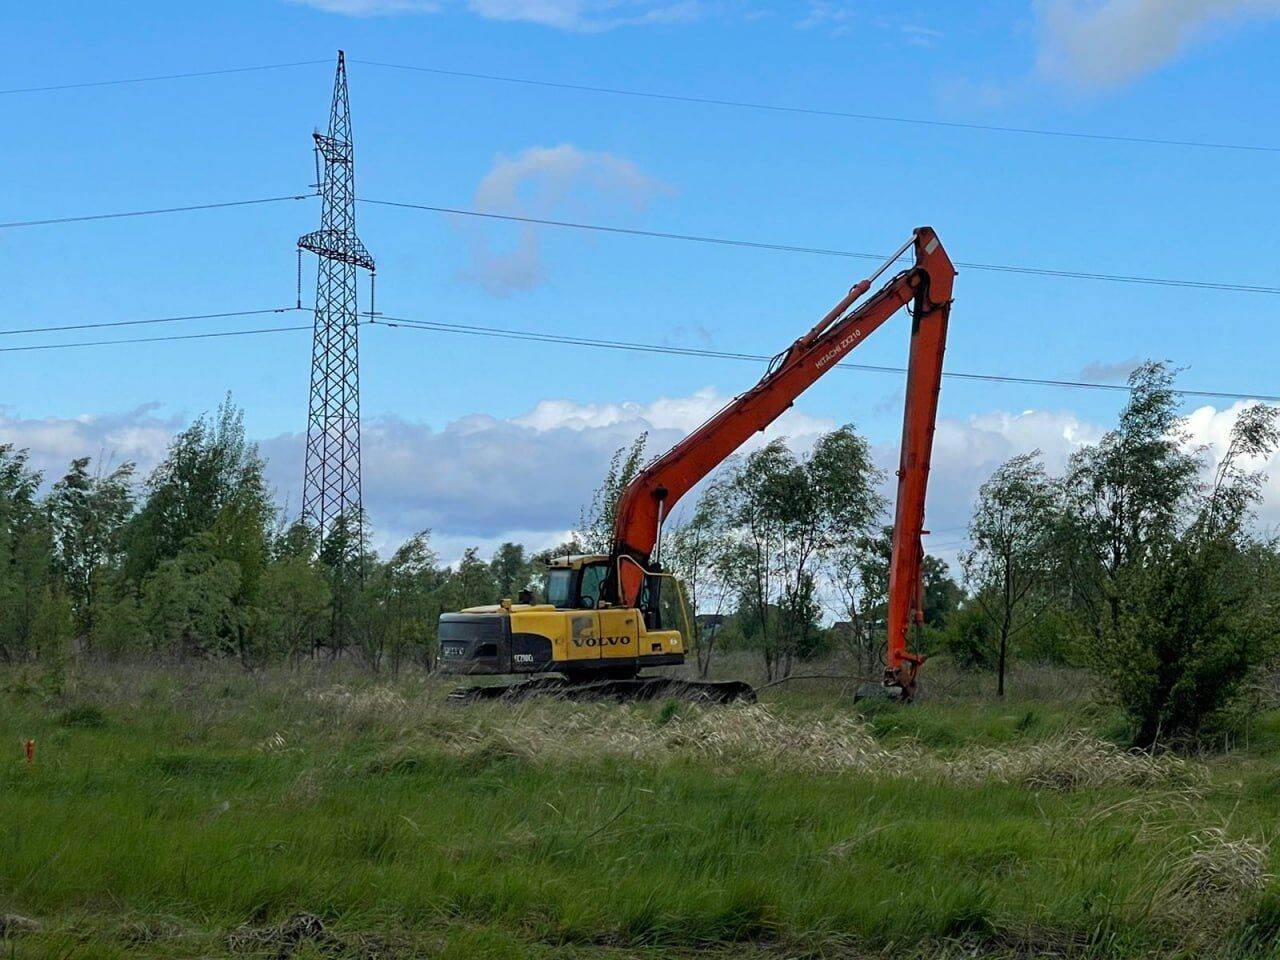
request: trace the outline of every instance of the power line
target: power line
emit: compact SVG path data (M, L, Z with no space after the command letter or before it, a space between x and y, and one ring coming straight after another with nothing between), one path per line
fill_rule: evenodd
M376 319L362 321L361 325L371 325L603 349L754 362L767 362L771 356L627 341L615 341L474 325L422 320L379 314ZM16 347L0 347L0 352L20 352L40 350L188 340L310 330L313 326L307 325L141 338L32 345ZM1129 393L1129 387L1119 384L1046 378L1018 377L992 374L946 371L942 376L948 379ZM56 331L292 312L314 313L310 308L285 307L221 313L189 315L132 321L122 321L0 331L0 335ZM1174 393L1185 397L1280 403L1280 395L1187 389L1175 389ZM864 372L901 375L907 371L904 367L844 362L837 364L839 368Z
M311 199L316 194L302 194L180 206L106 213L20 221L0 222L0 229L4 229L117 219L255 205Z
M166 323L253 316L267 314L275 314L295 311L297 307L279 307L240 311L174 316L146 319L73 324L0 330L0 336L105 328L158 324Z
M46 85L18 88L0 89L0 95L8 95L133 84L263 71L283 69L327 63L327 60L310 60L292 62L159 75Z
M719 98L672 94L596 85L550 81L531 78L353 59L351 63L452 77L663 101L876 122L1057 138L1267 153L1280 153L1280 147L1250 144L1111 134L938 120L916 117L860 113L830 109Z
M380 315L370 323L377 326L401 327L439 332L627 351L757 362L768 362L771 356L623 341L612 341L473 325L457 324ZM947 371L942 374L946 379L1081 389L1089 389L1129 393L1129 387L1120 384ZM1185 397L1237 400L1256 400L1280 404L1280 395L1180 389L1173 392ZM900 375L907 371L902 367L841 362L836 365L843 369Z
M105 346L231 337L299 331L312 331L312 325L295 326L212 332L207 333L112 340L88 341L79 341L68 343L45 344L11 347L0 347L0 352L21 352L72 348Z
M359 198L362 203L404 209L619 235L751 249L882 262L883 254L820 247L661 231L479 211L470 209L367 198ZM1070 270L982 262L956 261L957 268L1056 278L1230 292L1280 295L1280 287L1232 282L1204 281ZM21 221L0 222L0 229L76 223L178 213L313 199L317 194L309 193L262 198Z
M362 198L361 202L383 206L447 214L646 238L699 243L740 248L867 260L881 262L886 255L827 248L757 241L702 235L654 231L616 226L485 212L475 210L395 201ZM1280 287L1228 282L1203 281L1069 270L977 262L955 261L957 268L1058 278L1220 291L1280 295Z

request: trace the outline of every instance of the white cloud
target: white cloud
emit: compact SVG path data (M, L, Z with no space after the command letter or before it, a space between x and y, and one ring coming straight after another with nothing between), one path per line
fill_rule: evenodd
M475 205L480 211L546 219L572 215L599 215L619 205L640 211L656 196L669 190L629 160L607 152L582 150L568 143L553 147L530 146L515 157L498 156L475 190ZM530 223L502 229L471 219L456 217L454 222L465 232L471 247L471 261L462 278L478 284L495 296L504 297L539 285L545 277L539 227ZM514 243L499 249L493 235L500 230L514 233Z
M1088 88L1115 87L1163 65L1191 46L1213 36L1218 31L1253 18L1280 18L1280 0L1036 0L1034 5L1040 37L1037 66L1043 74Z
M561 400L540 401L533 411L515 418L512 422L541 431L556 429L580 430L605 428L619 424L633 425L633 432L674 430L683 435L689 433L721 409L729 399L709 387L683 397L662 397L645 404L633 402L607 403L583 403ZM806 445L806 441L835 428L834 420L813 416L792 408L778 421L748 444L746 449L752 449L779 436L786 436L794 444Z
M496 543L509 539L555 543L578 522L580 510L602 478L613 453L648 431L650 453L660 454L720 409L729 398L707 389L686 397L661 397L646 403L581 403L565 400L545 400L523 415L504 420L476 413L437 429L397 418L370 419L362 427L364 503L381 544L394 544L418 529L432 528L434 538L442 544ZM302 469L303 441L297 433L264 440L271 482L296 505ZM797 450L807 449L818 435L834 428L834 421L791 410L743 448L749 450L782 435ZM443 559L455 558L441 546Z
M522 21L575 32L599 32L623 26L667 23L693 19L703 12L701 0L288 0L327 12L352 16L367 16L412 13L436 13L451 10L463 10L487 19L502 21Z
M123 413L84 415L72 418L54 418L24 419L13 417L0 406L0 445L9 444L18 449L27 449L30 455L29 466L43 474L47 484L63 476L71 460L87 456L92 458L91 468L107 471L127 461L135 461L140 475L146 475L163 456L172 437L183 426L180 418L160 416L157 412L159 405L152 403Z
M515 418L468 415L439 429L393 417L369 419L363 427L363 487L376 547L385 554L418 529L430 528L442 561L454 562L466 546L477 545L486 556L500 541L513 540L537 549L559 543L574 526L614 451L648 430L650 453L661 453L721 408L728 398L709 388L686 396L660 397L648 402L580 402L549 398ZM1020 413L997 411L965 418L941 418L936 431L927 524L936 533L927 543L949 562L961 547L975 492L997 466L1014 455L1040 449L1051 474L1060 475L1070 455L1084 444L1097 442L1106 428L1065 411L1028 410ZM141 478L159 461L184 419L160 416L152 405L121 413L67 418L19 419L0 411L0 442L30 449L32 465L45 471L47 484L61 476L71 458L90 455L109 465L136 459ZM297 512L305 441L299 432L260 441L277 498ZM1245 403L1226 408L1200 407L1186 418L1191 447L1205 446L1214 462L1225 451L1232 425ZM764 433L751 438L744 451L784 435L796 453L803 453L837 422L793 408ZM1265 530L1280 527L1280 457L1255 465L1268 473L1259 519ZM888 476L884 493L891 498L898 451L895 443L876 444L873 456Z
M937 425L929 484L927 527L936 534L926 542L926 547L953 565L956 553L962 548L971 508L979 488L999 465L1016 455L1039 449L1050 474L1061 474L1071 454L1085 444L1096 442L1106 429L1083 420L1070 412L1029 410L1019 413L997 411L963 419L940 418ZM898 457L897 444L877 447L877 460L892 480ZM884 492L892 499L892 486ZM938 549L939 543L948 545L948 549Z

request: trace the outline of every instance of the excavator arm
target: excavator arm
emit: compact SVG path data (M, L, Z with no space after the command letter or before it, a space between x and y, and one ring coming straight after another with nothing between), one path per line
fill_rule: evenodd
M794 400L903 306L911 304L912 325L904 421L888 592L888 633L885 682L898 687L909 699L922 658L907 649L911 619L922 620L922 533L926 490L955 269L933 229L921 226L904 246L869 278L858 283L812 329L774 359L764 377L636 476L621 495L616 516L610 580L605 588L614 603L636 607L652 552L660 540L662 521L685 494L739 448L754 433L765 429L793 404ZM858 306L853 306L900 256L913 248L916 260Z

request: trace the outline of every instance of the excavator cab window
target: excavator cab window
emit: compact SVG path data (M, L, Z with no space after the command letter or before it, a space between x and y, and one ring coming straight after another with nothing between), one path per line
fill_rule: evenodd
M647 630L661 630L661 619L658 601L660 594L660 585L659 578L648 574L644 577L638 597L637 603Z
M567 568L553 568L548 571L546 586L546 602L558 609L565 609L573 607L573 585L575 578L575 571Z
M609 571L608 563L591 563L582 567L579 587L577 608L594 609L599 607L602 588Z
M548 571L545 601L558 609L594 609L599 606L602 588L608 573L608 563L601 562L587 564L576 570L558 567Z

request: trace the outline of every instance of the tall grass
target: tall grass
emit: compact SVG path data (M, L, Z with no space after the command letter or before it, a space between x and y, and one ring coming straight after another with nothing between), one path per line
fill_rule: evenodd
M1280 923L1265 825L1280 805L1276 778L1252 756L1201 762L1134 756L1099 738L1102 714L1068 727L1069 705L1018 706L947 701L859 719L848 702L820 702L801 690L756 707L447 704L436 681L412 675L390 684L339 671L245 675L217 669L99 671L76 679L62 698L45 700L12 674L0 703L0 729L15 749L0 769L0 913L40 923L5 944L32 956L60 956L68 943L88 955L218 956L231 952L474 956L599 955L613 951L683 954L725 944L771 956L956 951L956 955L1273 956ZM902 732L913 725L954 733L946 744ZM327 939L301 937L299 915L318 918ZM23 763L16 743L36 739L36 763Z

